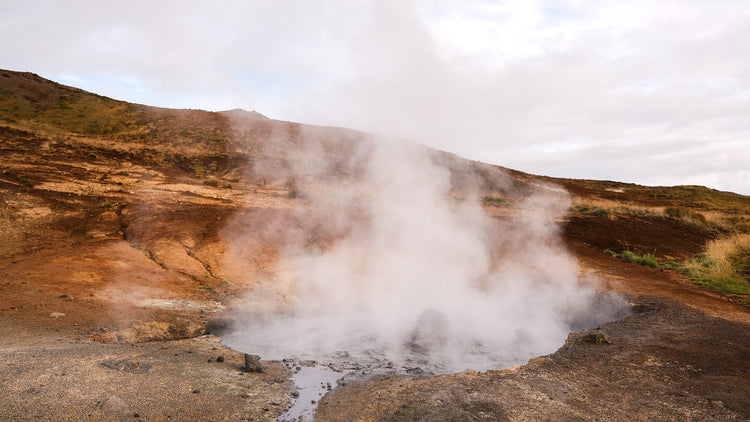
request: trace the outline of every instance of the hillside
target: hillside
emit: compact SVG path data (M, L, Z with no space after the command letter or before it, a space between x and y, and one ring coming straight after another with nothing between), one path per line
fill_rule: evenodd
M558 351L511 370L435 375L392 374L348 383L325 396L318 411L321 420L538 420L542 415L555 419L664 419L745 420L750 417L750 366L745 363L750 353L750 197L695 186L651 187L607 181L575 180L537 176L413 145L383 152L380 145L391 143L353 130L276 121L254 112L162 109L118 101L52 82L33 74L0 70L0 309L3 367L0 371L0 419L95 420L166 420L179 415L188 420L276 420L293 401L292 371L280 362L264 362L264 373L239 375L243 356L206 332L222 336L231 326L241 299L263 283L281 283L289 269L283 266L292 244L307 257L359 246L350 237L375 220L376 211L391 212L389 201L423 213L406 224L438 226L444 216L433 212L437 203L451 211L467 209L467 220L490 222L482 228L492 269L508 262L533 261L537 266L527 271L555 275L557 258L541 253L548 250L572 255L581 280L597 279L596 289L623 296L632 306L631 316L599 326L599 331L577 331ZM532 249L523 244L530 238L525 217L540 210L542 235ZM591 333L606 333L607 344L587 342ZM389 151L405 152L415 159L402 163ZM389 232L385 238L408 244L409 239Z

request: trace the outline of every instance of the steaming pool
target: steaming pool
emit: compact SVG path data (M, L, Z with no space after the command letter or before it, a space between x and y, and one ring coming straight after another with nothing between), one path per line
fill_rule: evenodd
M523 326L508 327L495 319L494 330L488 328L488 318L477 321L464 323L458 314L430 309L413 314L412 319L402 318L399 324L387 327L392 331L382 332L377 324L373 325L372 313L350 314L342 321L342 316L316 313L247 314L231 332L223 333L223 342L237 351L259 355L263 360L280 361L290 370L299 395L293 398L293 406L278 420L283 421L312 421L318 402L341 383L383 374L396 375L433 375L460 372L467 370L482 371L524 364L531 358L553 353L563 345L569 333L597 327L605 323L626 317L632 313L624 299L614 295L599 293L592 296L581 312L572 312L567 319L551 321L547 330L540 329L540 322L531 319L529 323L533 330Z

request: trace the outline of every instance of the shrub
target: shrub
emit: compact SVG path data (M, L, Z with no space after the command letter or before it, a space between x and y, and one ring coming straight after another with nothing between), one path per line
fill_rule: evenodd
M297 186L297 184L295 180L291 180L286 183L287 191L287 197L293 199L298 197L299 196L299 192Z
M595 333L590 333L586 335L583 339L584 342L597 345L610 344L610 342L605 333L599 331Z
M213 187L219 187L219 181L214 179L209 180L205 181L204 180L204 185L210 186Z

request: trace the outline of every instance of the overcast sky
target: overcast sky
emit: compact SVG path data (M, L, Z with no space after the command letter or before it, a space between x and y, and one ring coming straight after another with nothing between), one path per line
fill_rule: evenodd
M407 138L470 158L543 175L624 181L652 185L698 184L750 195L750 6L746 0L694 0L402 1L315 0L217 1L68 1L0 0L0 68L35 72L53 80L126 101L166 107L220 110L239 108L254 110L276 119L346 127Z

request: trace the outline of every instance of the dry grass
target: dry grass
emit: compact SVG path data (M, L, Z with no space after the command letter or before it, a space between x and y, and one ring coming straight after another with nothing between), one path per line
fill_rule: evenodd
M600 210L605 212L610 215L633 215L656 216L662 216L666 207L656 206L647 206L629 202L625 202L595 198L590 198L574 197L572 200L572 208L575 210Z
M740 214L742 213L727 213L719 211L701 211L708 223L714 226L728 231L732 231L734 230L745 233L750 233L750 213Z
M684 207L651 206L628 202L592 198L574 197L571 202L571 210L583 214L607 217L622 215L640 216L667 217L702 226L711 229L716 229L728 232L735 231L745 233L750 233L750 213L745 213L734 210L730 212L726 211Z
M744 294L750 294L750 284L739 273L743 266L747 264L747 255L750 251L750 234L738 233L730 236L714 240L708 243L704 253L698 257L687 262L685 266L693 281L701 285L731 293Z

